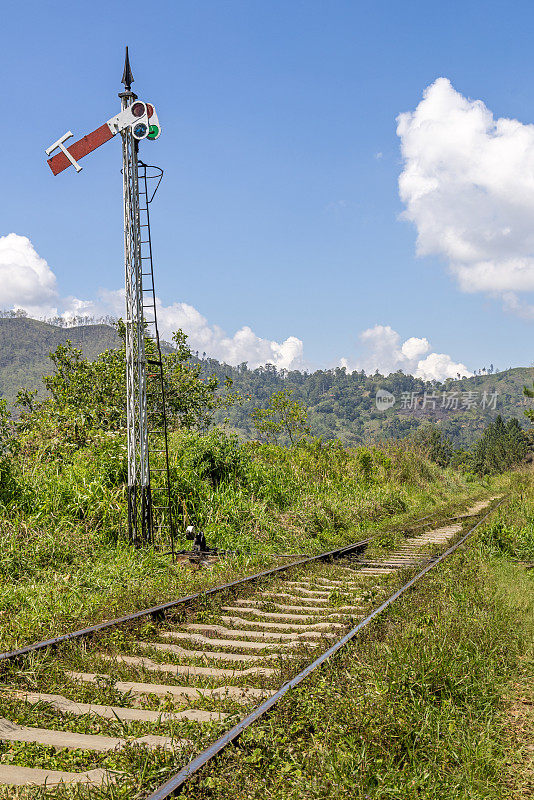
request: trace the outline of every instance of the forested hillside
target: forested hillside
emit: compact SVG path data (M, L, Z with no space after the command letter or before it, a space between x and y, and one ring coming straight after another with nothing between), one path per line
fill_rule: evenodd
M109 348L117 347L120 343L119 337L113 327L103 324L94 324L69 328L60 327L37 320L23 317L0 318L0 396L12 402L21 387L38 390L40 397L45 393L41 378L52 370L49 353L70 339L73 345L81 349L87 358L94 359L100 353Z
M344 369L321 370L308 374L297 371L288 372L278 371L271 366L248 370L245 364L233 369L211 359L202 361L205 374L232 377L234 388L242 392L244 402L229 409L225 416L234 428L252 436L253 428L250 413L251 408L264 405L271 394L281 389L293 389L293 397L309 407L309 422L313 434L330 438L338 438L347 443L357 443L374 439L403 437L428 422L436 423L442 432L457 446L471 445L499 413L506 419L516 418L524 428L530 425L523 412L534 404L522 394L524 385L531 384L534 377L534 368L515 368L494 374L482 375L442 383L426 381L398 372L385 376L360 372L347 373ZM395 402L384 411L377 408L377 395L379 391L391 393ZM224 416L219 411L219 421Z
M280 371L271 365L250 370L245 363L235 368L206 357L199 359L204 377L215 375L222 382L229 376L241 398L239 403L217 412L215 419L248 438L254 436L251 409L265 406L272 393L284 389L292 389L294 398L309 408L309 421L312 433L328 439L338 438L347 443L357 443L375 439L403 437L428 422L435 422L443 433L457 446L471 445L499 412L505 419L516 418L525 427L529 424L524 415L526 409L534 406L534 402L524 397L523 386L534 380L534 368L518 368L441 383L429 382L398 372L385 377L377 374L367 376L362 372L348 373L342 368L312 372ZM66 328L23 317L0 318L0 396L12 402L20 388L38 389L40 395L45 396L41 377L51 371L49 353L68 339L91 360L106 349L117 347L120 340L111 325L95 324ZM391 393L390 405L385 411L377 408L376 397L380 390Z

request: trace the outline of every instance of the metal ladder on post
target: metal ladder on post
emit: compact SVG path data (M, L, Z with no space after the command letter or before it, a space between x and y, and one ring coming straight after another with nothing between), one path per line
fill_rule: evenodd
M170 546L170 553L174 562L176 532L173 515L170 478L168 427L165 382L157 315L152 248L151 241L149 207L160 185L164 172L160 167L150 166L139 160L138 169L140 230L140 253L142 269L143 317L145 326L148 421L149 419L149 465L152 505L151 543L158 549Z

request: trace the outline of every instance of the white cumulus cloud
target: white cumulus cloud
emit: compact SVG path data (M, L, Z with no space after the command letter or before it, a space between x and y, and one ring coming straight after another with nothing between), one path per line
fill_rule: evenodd
M79 317L124 316L124 290L101 289L96 300L86 300L75 297L60 297L56 284L56 277L46 260L39 256L28 237L12 234L0 237L0 308L24 309L32 317L51 317L60 316L68 322L75 322ZM158 319L162 338L170 340L173 332L180 328L188 335L192 349L234 365L247 361L251 369L270 362L280 369L295 369L303 366L303 342L293 335L281 342L258 337L249 326L243 326L231 336L216 325L210 325L197 309L187 303L179 302L166 306L157 298Z
M517 294L534 290L534 125L507 118L496 118L482 101L468 99L454 89L449 80L441 77L428 87L415 111L399 114L397 121L404 167L399 179L399 194L405 205L404 217L415 225L417 232L417 253L422 256L437 255L445 259L464 292L482 292L503 297L507 308L532 317L528 304L517 298Z
M158 297L156 303L160 336L165 340L170 341L173 333L179 328L187 334L189 343L192 349L233 365L247 361L250 369L270 362L280 369L295 369L303 365L303 342L292 335L280 343L257 336L249 326L243 326L231 336L217 325L210 325L207 319L192 305L182 302L178 302L165 306ZM109 315L118 317L124 315L124 290L100 290L98 301L82 301L76 298L68 298L70 308L62 314L67 319L86 315L93 316Z
M462 377L470 376L474 373L469 372L464 364L455 362L446 354L432 353L424 359L418 361L416 369L414 373L416 377L419 377L425 380L436 380L441 381L447 378L457 378L458 374Z
M345 358L341 359L340 364L350 370L358 369L370 374L377 370L384 375L400 370L426 380L443 380L449 377L468 376L473 375L463 363L453 361L449 355L430 352L431 347L427 338L410 337L402 343L399 333L387 325L375 325L374 327L364 330L359 337L363 345L363 357L352 362Z
M246 361L252 369L262 364L271 363L281 369L296 369L303 364L303 342L292 335L280 343L257 336L249 326L243 326L230 337L218 325L210 325L197 309L186 303L174 303L166 307L158 300L157 309L163 337L169 339L173 331L180 327L188 336L192 348L233 365Z
M29 238L12 233L0 238L0 308L25 309L31 316L42 317L61 316L65 320L74 324L82 317L124 316L124 289L101 289L95 299L82 299L75 297L62 297L58 291L55 274L44 258L38 255ZM304 367L303 342L293 335L280 342L258 336L248 325L244 325L231 335L215 324L211 324L194 306L184 302L176 302L165 306L158 297L156 302L161 337L170 341L173 332L180 328L188 335L191 348L233 365L246 361L251 368L270 363L281 369L296 369ZM463 364L454 362L449 355L434 353L427 338L411 337L402 342L400 335L388 325L377 325L360 333L363 350L363 356L353 363L341 358L341 365L351 369L363 369L370 374L377 369L384 375L399 369L426 379L441 379L471 374ZM510 304L517 302L514 294L505 299Z
M30 314L37 315L55 314L57 310L56 306L58 295L56 284L56 277L45 260L38 255L29 239L13 233L0 237L0 308L6 308L13 307L26 309Z
M430 344L426 338L411 337L403 343L401 349L403 356L410 360L415 360L429 351L430 347Z

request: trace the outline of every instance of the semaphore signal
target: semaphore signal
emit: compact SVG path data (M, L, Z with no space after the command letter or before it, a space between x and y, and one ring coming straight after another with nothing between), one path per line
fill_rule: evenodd
M141 101L131 89L133 78L127 47L122 82L125 90L120 93L121 107L119 112L93 131L68 147L64 143L74 135L69 131L46 149L50 168L55 176L71 166L79 173L82 169L78 161L120 133L122 140L123 170L125 281L126 309L125 322L128 464L128 514L130 539L136 545L155 541L166 526L170 539L171 551L174 557L174 528L171 506L163 368L157 323L149 212L148 207L155 194L148 191L148 181L153 177L161 181L162 169L148 166L138 158L139 143L144 140L153 141L160 137L161 127L155 107L152 103ZM158 386L158 418L163 418L162 437L164 448L158 451L163 457L164 466L155 467L164 477L157 487L152 490L147 395L149 384ZM152 340L148 357L146 351L147 332ZM163 493L153 502L154 492ZM143 277L149 280L143 287Z
M78 173L83 168L78 164L78 160L89 154L112 138L118 133L122 133L130 129L132 137L138 142L144 139L155 140L161 135L161 128L155 108L152 104L136 100L94 131L88 134L67 148L64 143L73 136L72 132L68 132L46 149L46 154L50 155L53 151L59 148L61 152L48 159L48 163L54 175L57 175L72 165Z

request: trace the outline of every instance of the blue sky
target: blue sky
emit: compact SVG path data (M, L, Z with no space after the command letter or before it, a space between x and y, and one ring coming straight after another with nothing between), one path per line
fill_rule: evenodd
M349 365L370 365L369 340L359 336L378 324L398 333L400 343L413 337L429 339L431 352L448 355L471 370L492 363L501 368L532 363L530 306L517 310L517 301L531 295L530 278L509 285L460 282L445 245L430 243L423 258L416 255L416 228L427 212L414 210L415 223L398 218L408 205L399 198L398 179L404 165L395 123L399 112L415 112L426 88L446 76L460 97L481 100L493 115L534 123L533 63L534 8L531 3L461 2L348 2L344 0L191 0L73 3L4 2L0 41L3 58L3 103L10 123L4 126L0 172L3 189L0 235L26 236L58 280L48 299L62 311L70 296L98 303L100 289L118 290L123 284L120 141L116 138L84 160L79 176L72 169L54 178L46 165L44 149L69 128L77 139L117 112L125 44L129 44L137 94L156 104L164 132L157 142L142 144L141 158L165 168L165 178L152 210L158 293L165 308L185 302L204 317L210 333L205 337L197 317L192 322L192 337L220 356L220 344L248 325L260 340L279 342L293 336L303 342L303 362L310 367L333 367L343 356ZM22 280L20 301L14 295L16 278L0 304L32 307ZM390 335L373 346L375 355L396 345ZM530 240L508 255L529 259ZM500 216L502 196L497 190L496 209L486 213ZM529 194L520 213L529 216ZM528 142L524 164L531 166Z

